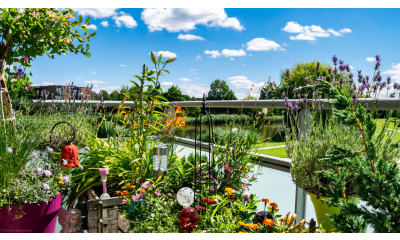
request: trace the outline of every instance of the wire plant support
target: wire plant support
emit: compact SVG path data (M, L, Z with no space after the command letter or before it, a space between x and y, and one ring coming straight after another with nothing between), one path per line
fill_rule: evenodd
M210 115L207 111L206 106L205 98L205 94L203 93L202 107L200 114L196 117L195 124L195 159L193 179L193 183L194 199L196 199L196 190L199 189L200 196L206 198L210 195L211 187L213 187L213 191L216 191L216 183L213 179L213 177L216 177L214 157L214 143L212 143L212 139L214 139L214 133L212 117ZM204 114L207 118L208 122L208 128L209 134L208 143L202 143L202 122L202 118ZM206 168L203 167L202 156L202 148L208 148L208 158L206 162ZM200 125L200 129L199 140L197 140L197 127L198 123ZM197 149L199 146L199 154L197 154ZM203 184L206 188L204 189ZM207 172L207 175L204 173Z
M57 125L62 124L64 123L68 125L72 128L73 132L73 136L72 140L68 139L66 140L67 142L73 144L71 143L75 140L76 132L75 128L68 122L64 121L60 121L62 122L57 122L52 128L50 132L50 137L49 135L50 140L49 145L51 148L52 141L52 137L53 131ZM50 160L50 152L48 155L48 156Z

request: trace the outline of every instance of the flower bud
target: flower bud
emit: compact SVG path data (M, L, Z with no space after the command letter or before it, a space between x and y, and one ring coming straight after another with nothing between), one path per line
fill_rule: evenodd
M170 63L176 60L178 58L176 57L171 57L173 58L169 58L166 62L166 63Z

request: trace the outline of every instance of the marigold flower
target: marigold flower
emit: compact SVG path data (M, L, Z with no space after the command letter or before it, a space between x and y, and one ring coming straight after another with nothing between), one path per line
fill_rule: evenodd
M232 194L233 193L233 189L231 188L225 188L225 190L228 194Z
M121 195L124 196L128 194L129 192L126 190L125 190L121 192Z
M140 191L141 193L145 193L145 189L141 189Z
M241 226L245 225L245 223L243 222L239 222L237 223Z
M60 181L61 181L62 177L57 177L56 179Z
M252 230L258 230L259 229L259 225L257 224L253 224L252 228L254 229Z
M248 223L243 225L245 226L243 227L248 228L252 228L253 224L250 224Z
M121 191L116 191L115 193L118 195L120 195Z
M271 227L276 223L271 219L266 218L265 220L264 218L263 224L267 226Z
M125 186L126 188L130 188L132 186L130 184L126 184Z
M62 185L63 184L65 183L62 181L57 182Z
M263 201L262 202L266 203L267 205L270 201L270 200L266 198L261 200Z
M275 203L270 203L270 207L275 208L277 208L279 206Z
M238 233L247 233L245 232L239 231Z

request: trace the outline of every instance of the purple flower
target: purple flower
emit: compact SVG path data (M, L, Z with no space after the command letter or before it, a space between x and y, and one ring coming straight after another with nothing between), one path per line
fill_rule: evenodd
M339 70L341 71L345 71L346 67L345 65L341 64L339 66Z
M391 77L389 75L387 78L387 84L390 84L391 82Z
M83 166L81 165L79 165L80 170L82 171L83 170Z
M51 176L52 174L53 173L49 170L44 170L43 173L47 176Z
M143 183L141 184L143 189L147 189L148 187L148 185L147 185Z
M352 79L353 79L353 75L354 77L353 73L349 73L349 78Z
M216 179L214 180L215 184L219 185L217 184L219 184L217 180Z
M381 61L379 59L376 63L375 67L375 71L376 70L379 68L380 64Z
M396 89L399 89L400 86L396 81L393 86L395 90Z
M90 148L87 146L84 148L88 151L90 151Z
M350 72L351 68L350 70L350 65L348 64L345 65L347 72Z
M5 150L9 153L12 153L13 151L11 147L9 147Z
M132 200L136 202L140 199L139 198L138 196L132 195Z
M49 166L49 163L45 163L46 166Z
M248 201L247 202L249 201L249 197L245 195L244 197L244 201Z
M305 85L308 85L308 82L309 78L307 76L305 79Z
M337 63L338 59L336 55L335 54L332 58L334 66L335 65L337 65Z
M51 147L47 146L46 148L46 152L49 153L53 152L54 151Z
M135 180L137 184L139 181L139 179L138 179Z
M36 169L36 173L40 174L44 174L43 173L42 167L41 169L40 167Z
M380 57L381 56L377 55L375 56L377 61L380 61Z
M290 75L289 76L290 70L291 69L286 69L286 75L288 79Z
M330 68L329 66L328 69L327 69L329 74L331 74L332 70L331 66Z
M18 69L16 73L17 78L18 76L22 76L23 73L25 73L21 70L23 69Z
M29 62L27 61L29 60L27 56L25 56L21 59L24 60L25 62Z
M316 70L319 70L320 66L320 62L318 61L317 63Z
M153 189L151 188L153 187L151 183L148 183L147 186L149 189Z
M29 83L28 85L27 83L26 88L28 88L29 90L30 86Z
M69 180L68 176L64 176L63 178L62 176L62 181L66 183L70 181Z
M249 186L245 183L243 183L244 188L247 188L249 191Z
M44 184L42 185L45 190L49 190L50 188L48 184Z
M228 171L226 172L231 172L231 168L230 170L229 166L224 166L224 169Z

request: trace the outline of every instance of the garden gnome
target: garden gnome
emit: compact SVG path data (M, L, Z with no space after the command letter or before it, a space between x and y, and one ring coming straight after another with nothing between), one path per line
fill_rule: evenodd
M73 167L77 167L80 165L79 160L78 148L73 144L71 144L63 147L61 155L61 158L67 161L67 163L65 166L62 161L61 164L61 166L65 167L69 167L69 168Z
M59 223L62 227L60 233L83 233L82 223L81 218L82 220L82 214L80 210L78 209L72 209L68 210L68 211L61 207L58 212L57 214L59 219Z

